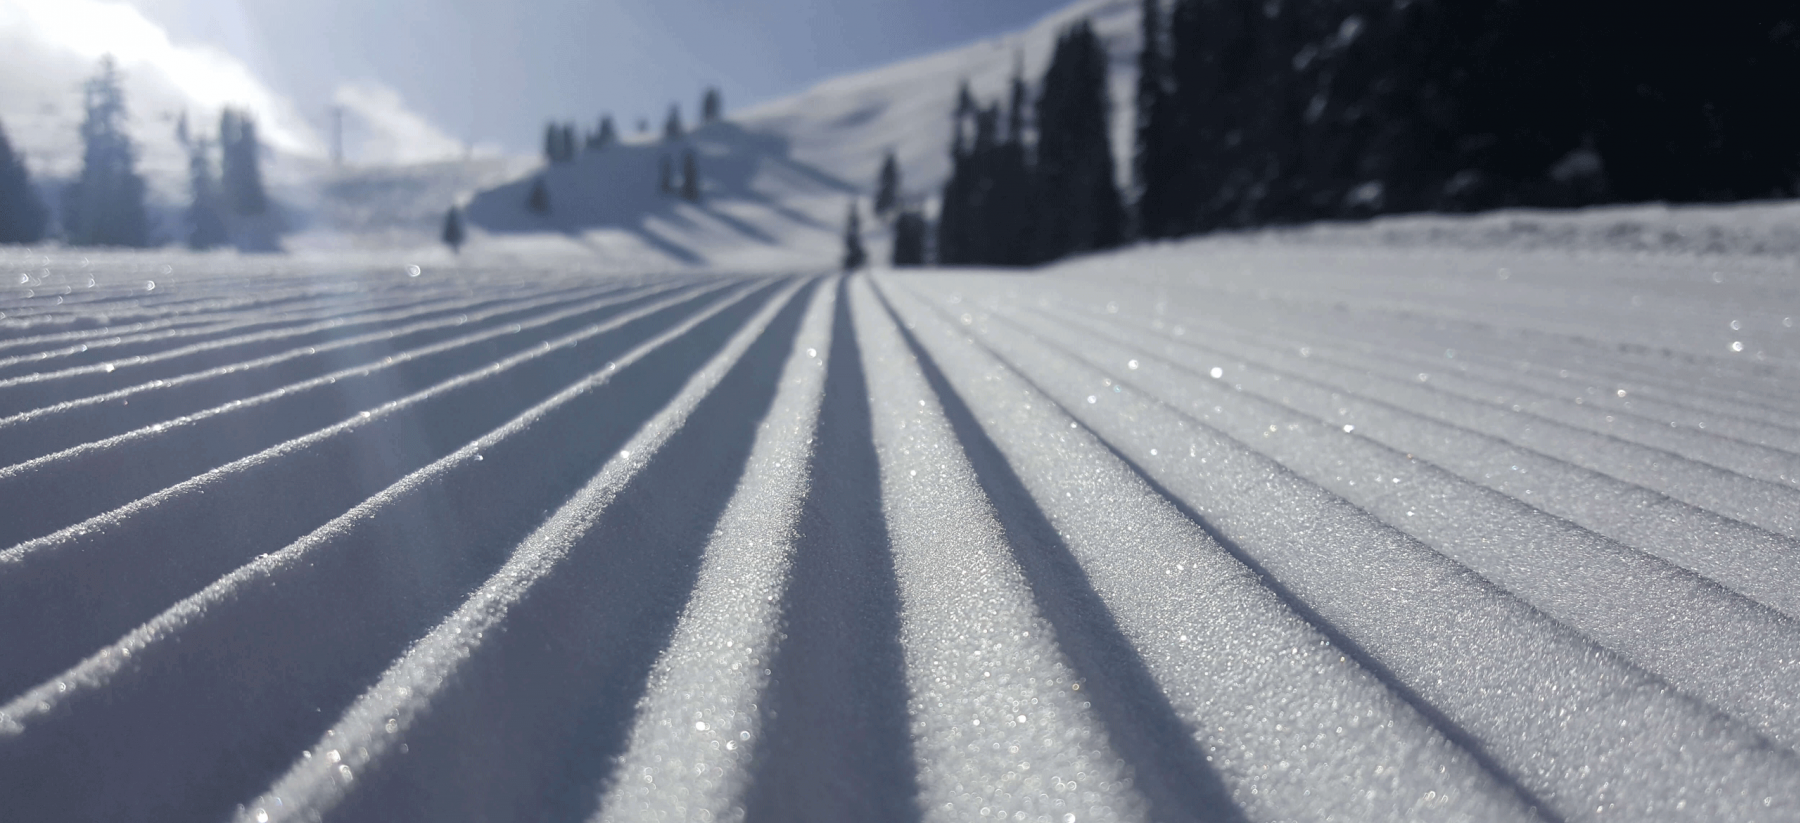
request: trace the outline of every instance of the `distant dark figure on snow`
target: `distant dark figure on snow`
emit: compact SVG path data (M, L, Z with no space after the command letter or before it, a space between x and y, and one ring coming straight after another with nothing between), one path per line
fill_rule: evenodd
M842 263L843 269L848 273L863 267L867 261L867 256L861 240L861 232L860 219L856 205L853 200L849 209L844 236L845 246Z
M527 200L527 208L535 214L546 215L551 212L551 204L546 182L542 176L535 179Z
M892 256L891 262L894 267L915 267L925 265L925 244L927 229L925 217L915 209L904 209L899 212L895 222Z
M700 181L695 153L690 149L685 154L683 159L681 196L690 202L697 202L700 197Z
M900 185L900 175L895 154L890 150L886 155L878 177L877 191L873 205L874 213L879 217L886 217L899 207Z
M465 232L461 210L455 206L451 206L447 211L442 232L442 240L455 253L460 253L460 247L465 239Z

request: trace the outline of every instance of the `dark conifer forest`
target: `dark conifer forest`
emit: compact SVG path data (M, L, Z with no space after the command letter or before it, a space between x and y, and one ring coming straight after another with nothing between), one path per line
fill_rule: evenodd
M1135 135L1128 189L1118 193L1107 140L1106 52L1084 22L1067 29L1032 92L1017 77L1007 103L979 104L965 86L952 113L953 177L945 184L937 233L939 264L1029 265L1135 238L1166 238L1224 229L1417 211L1464 212L1510 207L1570 207L1619 202L1718 202L1795 196L1800 187L1800 50L1800 4L1773 2L1640 4L1527 0L1144 0L1139 75L1130 115Z

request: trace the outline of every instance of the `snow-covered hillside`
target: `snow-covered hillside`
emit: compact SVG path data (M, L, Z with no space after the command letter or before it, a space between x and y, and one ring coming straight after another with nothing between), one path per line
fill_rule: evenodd
M580 153L570 162L549 164L520 179L478 193L468 205L469 223L483 232L473 241L488 251L514 249L548 254L579 249L615 266L708 265L749 268L830 266L840 246L844 212L858 193L852 185L793 158L782 135L749 131L732 122L714 122L700 127L675 140L634 140ZM671 185L679 187L687 154L694 155L700 196L691 202L663 188L663 165L669 166ZM534 187L541 180L548 199L540 214L527 207Z
M829 80L795 96L765 103L732 114L732 119L750 129L784 135L791 143L795 157L867 189L872 187L885 151L897 153L908 192L918 201L935 195L949 175L950 120L960 82L967 79L978 102L1003 99L1016 66L1022 65L1024 77L1035 86L1046 67L1057 35L1067 26L1086 16L1112 56L1110 79L1113 145L1122 183L1127 177L1133 126L1132 104L1140 37L1139 1L1133 0L1079 0L1019 32L986 39L890 65Z

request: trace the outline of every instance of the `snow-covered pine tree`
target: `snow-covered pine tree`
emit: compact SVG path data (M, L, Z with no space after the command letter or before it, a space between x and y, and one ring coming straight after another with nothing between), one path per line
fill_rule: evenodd
M701 182L697 166L697 159L694 151L690 149L684 154L682 172L681 196L691 202L696 202L700 199L701 187Z
M99 73L84 84L85 117L79 132L84 142L82 171L66 192L64 200L64 225L68 240L75 245L108 245L142 247L150 244L145 201L145 183L135 170L136 150L125 130L127 114L121 79L111 55L102 58Z
M446 212L441 238L444 243L450 247L453 253L459 253L466 236L460 209L453 205Z
M715 87L709 87L703 95L702 108L702 123L706 124L718 121L722 116L722 100L719 90Z
M842 264L844 271L851 272L863 267L868 260L861 238L861 229L860 220L856 204L853 199L849 208L844 235L844 249Z
M678 104L671 104L664 126L664 139L670 141L678 140L683 137L685 131L682 123Z
M894 151L887 152L878 176L877 189L873 205L874 214L884 218L899 207L900 185L900 173Z
M23 157L13 150L3 128L0 126L0 243L33 243L43 238L48 216L48 212L32 183Z

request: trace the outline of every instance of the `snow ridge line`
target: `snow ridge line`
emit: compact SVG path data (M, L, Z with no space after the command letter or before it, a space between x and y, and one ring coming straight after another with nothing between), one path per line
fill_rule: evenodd
M615 453L782 284L751 282L576 383L496 429L388 487L282 550L259 557L178 603L65 673L5 705L0 747L0 788L22 808L86 818L126 813L154 818L158 809L189 809L201 817L228 814L232 798L246 797L278 776L313 734L318 711L336 712L352 703L367 672L393 659L504 563L507 553L592 474L595 459ZM105 779L74 798L38 775L58 774L97 755L130 758L129 749L154 740L167 756L149 764L132 758L100 769ZM186 663L191 649L230 664L199 679ZM262 639L253 645L238 642L247 632Z
M1788 806L1800 803L1800 759L1694 699L1678 693L1479 577L1214 428L1137 391L1093 392L1119 379L1087 365L1064 345L971 319L971 325L1001 357L1014 364L1136 464L1255 557L1259 565L1473 740L1558 817L1574 821L1622 811L1698 820L1754 814L1764 797ZM1688 778L1680 811L1668 799L1665 758L1675 758ZM1585 757L1595 740L1607 740L1616 757L1597 764ZM1420 580L1418 588L1396 589L1389 580ZM1251 512L1285 513L1269 522ZM1184 442L1193 450L1184 456L1171 447Z
M1140 336L1136 342L1198 378L1203 375L1183 365L1197 355L1211 355L1197 362L1225 362L1240 355L1257 368L1232 373L1252 396L1290 408L1332 426L1350 425L1358 434L1433 463L1464 480L1507 495L1524 504L1691 570L1795 618L1800 618L1800 594L1782 582L1800 577L1800 542L1671 498L1662 492L1584 468L1552 454L1513 445L1441 410L1426 414L1435 404L1402 402L1407 396L1429 391L1415 384L1364 374L1338 374L1309 357L1297 358L1275 349L1249 354L1205 346L1190 340L1153 340ZM1057 312L1058 321L1074 322L1127 346L1134 341L1121 328L1096 325L1086 316ZM1541 493L1526 501L1516 492L1528 479ZM1450 407L1477 403L1440 394ZM1719 538L1727 537L1734 549L1728 554L1718 551ZM1615 506L1588 506L1585 501L1614 500ZM1275 377L1273 384L1258 369Z
M276 551L402 477L513 418L540 397L559 397L569 384L585 385L596 372L603 373L644 339L666 340L666 326L689 327L683 317L708 303L741 299L749 283L666 297L591 328L563 347L539 346L461 374L442 383L185 479L124 505L0 553L0 646L10 664L0 671L0 693L10 693L71 664L92 649L258 554ZM52 581L85 579L89 584L65 591ZM283 505L264 511L257 504L279 494ZM145 546L161 547L165 556L145 555ZM508 392L490 389L500 379Z
M356 366L331 371L330 358L366 365L412 359L470 341L487 325L517 319L523 328L542 325L535 316L547 308L569 302L567 296L555 296L415 323L203 370L48 405L0 419L0 449L11 448L15 455L0 450L0 466L9 466L92 441L95 435L136 429L121 420L140 420L142 425L172 419L234 399L244 399L325 375L342 376L360 373ZM630 290L576 303L603 306L634 295ZM123 406L138 400L139 407L126 415ZM191 387L204 383L213 388L211 392ZM62 445L46 447L45 441ZM107 405L119 400L118 408Z

